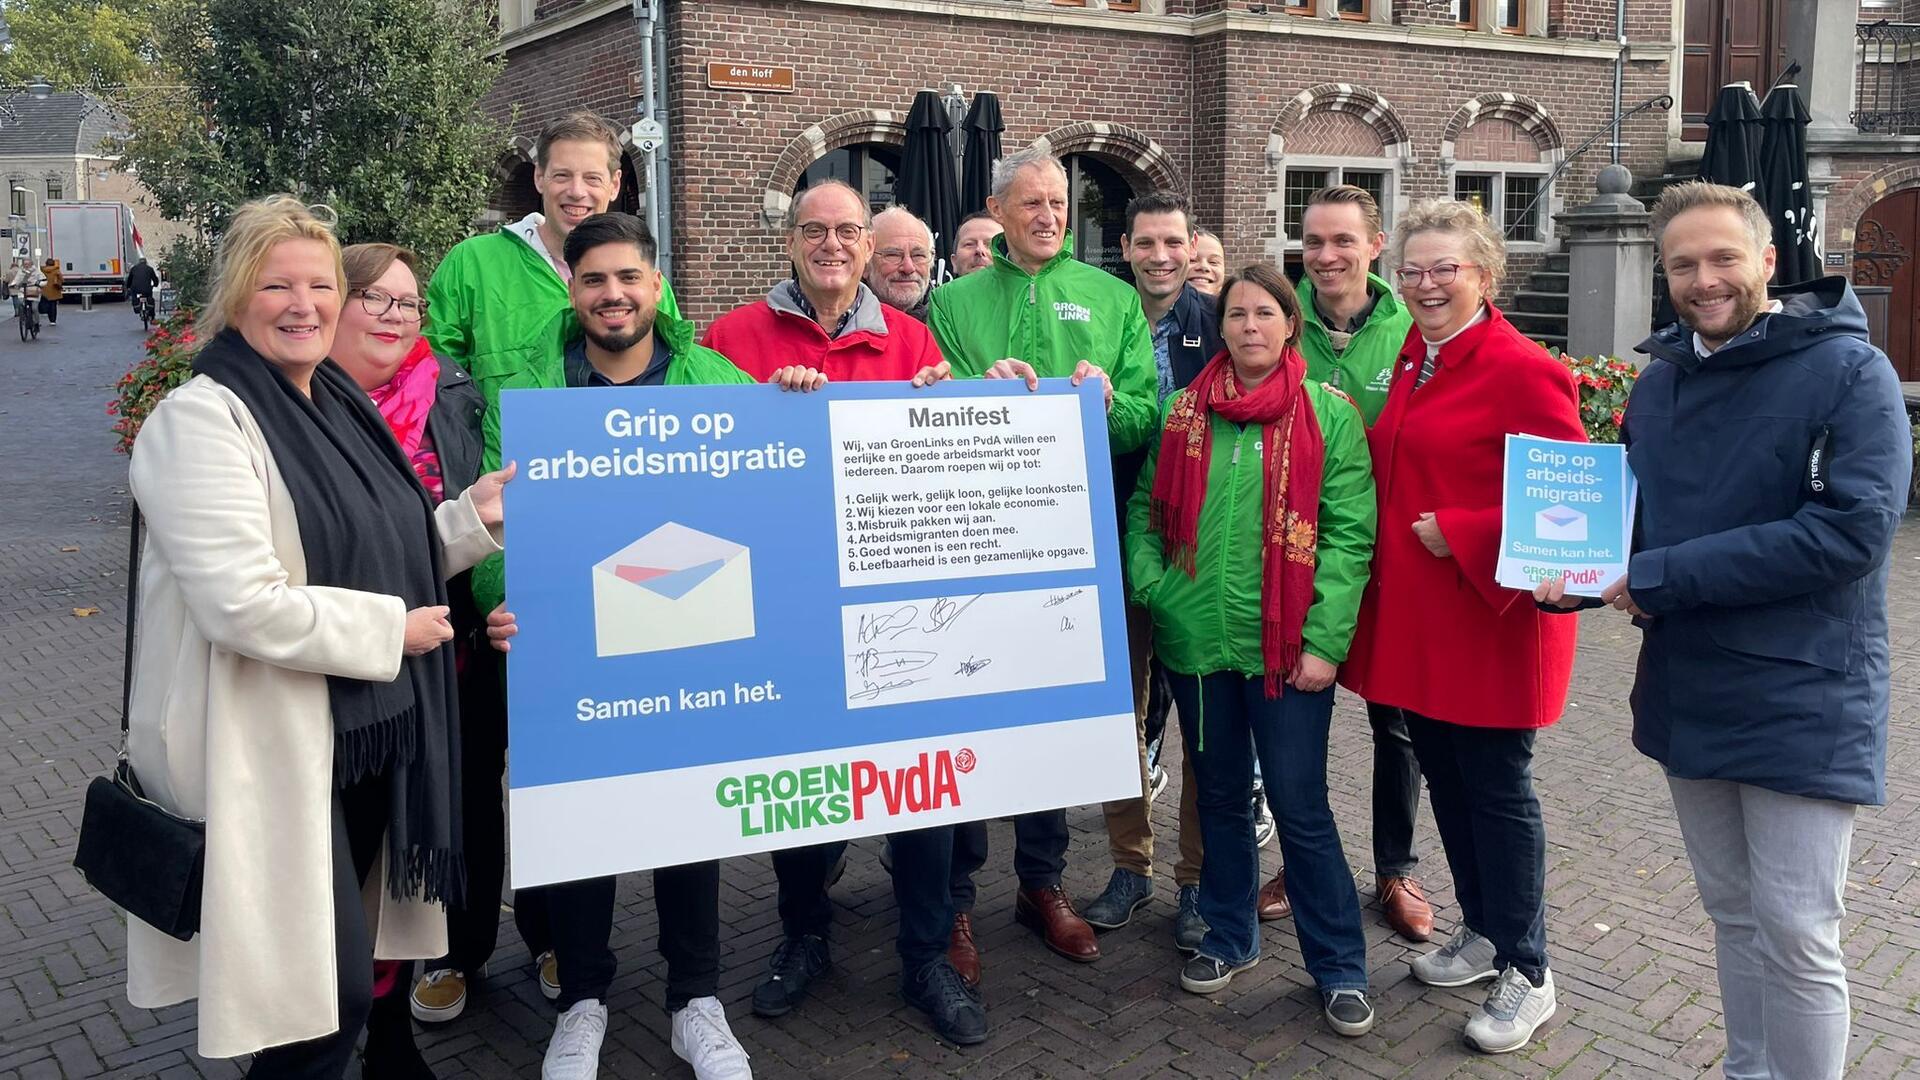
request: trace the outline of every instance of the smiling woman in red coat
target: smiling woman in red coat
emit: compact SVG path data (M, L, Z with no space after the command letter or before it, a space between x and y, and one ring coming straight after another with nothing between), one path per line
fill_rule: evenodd
M1556 1007L1545 944L1544 828L1530 773L1534 735L1563 712L1578 626L1538 611L1527 594L1495 584L1505 435L1524 433L1559 439L1584 439L1573 378L1540 347L1515 329L1490 302L1506 266L1501 236L1475 207L1455 200L1417 203L1398 223L1392 259L1400 290L1416 322L1396 362L1388 400L1369 434L1380 506L1373 573L1341 683L1371 703L1402 709L1452 873L1464 925L1446 946L1413 962L1414 976L1433 986L1461 986L1493 978L1486 1001L1466 1023L1467 1041L1484 1052L1503 1053L1524 1047Z

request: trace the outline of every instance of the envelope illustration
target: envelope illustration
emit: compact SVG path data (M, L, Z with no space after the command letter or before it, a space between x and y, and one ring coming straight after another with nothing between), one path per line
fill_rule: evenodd
M755 632L749 548L669 521L593 566L593 582L597 654L601 657L676 649L753 637Z
M1588 539L1588 520L1585 514L1562 505L1556 505L1538 512L1535 516L1535 531L1538 539L1582 542Z

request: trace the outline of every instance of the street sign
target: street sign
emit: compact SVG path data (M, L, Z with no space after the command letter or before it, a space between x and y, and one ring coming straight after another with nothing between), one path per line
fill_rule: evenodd
M709 62L708 67L708 87L714 89L789 94L795 91L794 68L759 65L747 62Z

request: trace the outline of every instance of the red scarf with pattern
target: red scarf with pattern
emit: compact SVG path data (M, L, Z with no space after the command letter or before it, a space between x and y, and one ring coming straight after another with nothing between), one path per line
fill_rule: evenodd
M1194 576L1200 514L1206 498L1211 445L1210 420L1214 414L1237 424L1261 424L1261 446L1264 481L1262 577L1262 652L1268 697L1275 697L1300 658L1305 617L1313 600L1318 514L1325 447L1323 433L1302 388L1306 363L1299 352L1289 347L1278 368L1252 391L1242 387L1223 349L1176 398L1164 427L1150 503L1150 527L1162 536L1169 560Z

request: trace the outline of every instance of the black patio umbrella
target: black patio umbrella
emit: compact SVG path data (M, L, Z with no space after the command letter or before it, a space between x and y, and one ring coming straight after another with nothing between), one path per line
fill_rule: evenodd
M1753 191L1760 178L1760 147L1762 128L1759 102L1748 83L1733 83L1722 87L1707 117L1707 137L1699 174L1702 180Z
M906 143L895 187L895 202L909 209L927 224L934 234L937 282L944 277L944 268L951 263L952 235L961 216L957 172L948 137L953 125L939 94L925 89L916 95L908 117Z
M1813 216L1806 149L1806 130L1811 117L1794 84L1784 83L1773 87L1762 105L1763 127L1759 197L1772 222L1776 259L1775 284L1792 285L1820 276L1814 245L1816 226Z
M990 92L975 93L964 123L965 145L961 186L961 217L984 210L991 187L991 172L993 164L1002 156L1001 135L1004 129L1000 106L996 95Z

